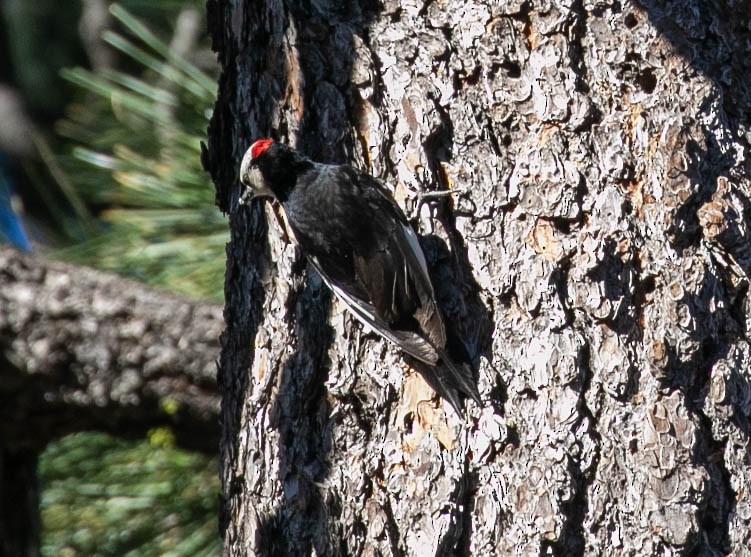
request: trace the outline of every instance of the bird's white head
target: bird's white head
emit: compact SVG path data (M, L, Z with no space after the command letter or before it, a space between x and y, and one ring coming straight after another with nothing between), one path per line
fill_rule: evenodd
M273 140L266 138L255 141L246 152L241 163L240 174L240 182L247 186L240 199L240 204L245 204L257 197L274 195L270 190L258 165L259 160L273 143Z

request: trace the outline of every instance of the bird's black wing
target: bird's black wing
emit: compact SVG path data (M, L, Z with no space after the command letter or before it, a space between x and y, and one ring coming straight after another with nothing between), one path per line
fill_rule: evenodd
M398 308L400 293L413 302L417 302L412 311L412 316L418 323L420 336L427 338L438 354L438 362L429 362L423 358L417 358L432 365L430 370L418 365L419 370L438 393L452 404L459 414L463 413L456 391L462 392L481 405L481 399L469 365L463 361L455 361L448 353L446 331L436 301L426 262L416 234L407 221L405 215L382 184L368 175L358 172L358 183L362 189L362 193L378 214L393 213L393 219L390 232L387 251L391 256L384 259L374 258L365 258L363 276L376 276L376 285L380 282L379 264L384 263L388 271L383 272L386 284L391 284L391 293L384 292L384 303ZM373 294L373 287L367 290Z
M389 214L390 218L385 221L384 240L375 254L361 256L355 254L355 267L359 272L360 280L372 297L376 310L394 326L410 327L412 320L416 321L420 333L438 350L442 350L446 343L445 328L437 306L425 259L417 236L401 210L391 196L378 181L365 174L359 174L359 182L363 196L378 214Z
M400 208L379 181L350 167L316 165L311 174L298 179L296 190L284 206L295 235L304 252L327 284L347 307L365 324L415 358L431 367L433 371L421 370L436 390L459 410L456 390L480 400L470 370L463 364L455 364L446 353L446 331L438 309L424 256L417 237Z
M415 357L431 365L437 362L446 342L444 326L438 311L424 258L416 235L409 225L404 215L380 182L369 176L348 166L315 165L310 171L299 177L295 188L283 204L291 227L303 251L327 283L347 306L365 323Z
M310 255L309 260L329 287L356 317L368 327L395 344L412 356L430 365L436 365L440 356L435 348L424 338L420 334L413 331L395 329L381 319L372 304L352 293L353 289L331 279L327 274L316 257Z

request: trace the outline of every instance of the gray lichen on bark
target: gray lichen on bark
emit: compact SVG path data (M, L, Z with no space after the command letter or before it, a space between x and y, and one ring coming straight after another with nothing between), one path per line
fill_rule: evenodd
M750 110L748 12L735 2L500 2L415 1L287 3L273 0L249 4L209 2L210 26L224 69L205 162L216 180L219 205L231 214L232 242L228 248L227 321L220 372L224 393L222 466L225 548L228 555L306 553L333 555L690 554L749 554L749 366L748 329L749 215L748 143ZM416 218L446 312L477 359L479 383L488 407L470 405L467 421L428 401L394 349L364 332L328 293L289 241L274 207L238 209L235 169L250 140L272 134L322 161L351 162L388 181L402 207L414 213L419 193L451 188L454 199L438 210L436 222L422 209Z

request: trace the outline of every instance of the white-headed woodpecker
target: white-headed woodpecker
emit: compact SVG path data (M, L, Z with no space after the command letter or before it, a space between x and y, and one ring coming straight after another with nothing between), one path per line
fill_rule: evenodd
M248 187L240 200L244 203L255 197L266 196L275 198L282 206L297 243L310 262L335 294L364 324L395 344L409 355L426 365L417 366L430 385L462 415L459 392L481 404L481 400L469 366L452 358L448 352L446 329L436 302L424 255L415 232L385 186L378 180L348 165L327 165L313 162L293 149L269 139L260 139L253 143L242 160L239 180Z

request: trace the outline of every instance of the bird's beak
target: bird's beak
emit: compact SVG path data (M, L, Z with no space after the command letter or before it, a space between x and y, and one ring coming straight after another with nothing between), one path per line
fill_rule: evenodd
M246 205L250 204L250 203L254 197L250 188L249 187L245 187L239 199L239 204L242 205Z
M248 165L243 167L240 179L245 186L245 191L241 194L240 201L241 204L248 204L257 197L272 195L266 184L265 180L259 168Z

